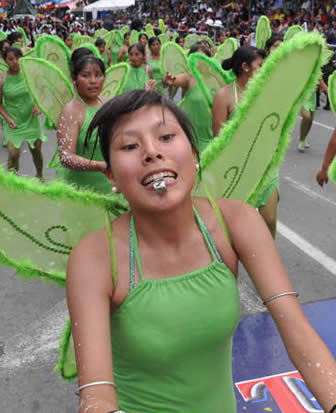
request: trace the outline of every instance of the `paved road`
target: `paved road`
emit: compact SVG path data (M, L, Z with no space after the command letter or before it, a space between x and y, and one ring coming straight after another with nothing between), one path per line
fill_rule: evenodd
M75 384L65 384L52 370L57 360L57 351L58 341L66 316L66 310L63 291L52 285L37 281L25 283L15 276L12 270L0 266L0 412L15 413L23 411L27 413L54 413L59 412L74 413L76 409ZM319 188L315 181L315 176L321 164L323 155L334 126L334 114L319 109L316 115L316 121L310 134L311 149L302 154L297 151L298 123L293 132L293 139L286 156L281 172L281 199L279 209L279 230L276 242L291 279L300 295L300 300L305 303L332 297L336 297L336 186L329 184L323 189ZM240 279L243 315L256 313L264 310L243 270ZM32 174L33 169L30 154L25 148L22 155L22 174ZM45 159L49 160L53 152L54 138L51 133L51 139L44 147ZM5 149L0 147L0 163L6 161L7 154ZM53 172L47 171L46 176L51 179ZM273 274L270 267L270 280Z

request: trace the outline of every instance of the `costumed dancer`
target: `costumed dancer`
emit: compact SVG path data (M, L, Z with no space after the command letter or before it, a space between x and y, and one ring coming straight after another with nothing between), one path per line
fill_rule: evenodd
M153 76L152 68L144 65L145 57L145 50L143 46L137 43L129 47L128 51L130 71L125 83L123 90L123 92L130 91L136 89L141 89L154 90L156 87L156 83Z
M161 42L159 38L157 37L151 37L149 40L149 47L151 54L151 56L147 63L150 68L151 66L153 79L156 81L156 91L161 94L164 94L164 88L162 84L162 80L164 76L162 72L161 73L160 60Z
M324 186L323 185L328 183L328 171L329 167L335 158L336 154L336 129L335 129L331 137L326 151L324 157L321 169L318 173L316 177L316 179L318 183L322 188Z
M14 47L9 47L4 52L4 59L8 67L8 71L2 74L0 78L0 113L3 117L4 143L8 148L8 170L18 172L19 168L19 159L23 142L26 141L30 150L36 170L36 176L42 180L43 168L43 158L41 150L42 143L48 140L44 134L41 126L40 115L41 113L35 105L25 84L24 79L19 66L19 60L22 56L21 50Z
M69 49L71 51L72 51L73 45L73 35L72 37L70 33L68 33L64 32L62 37L64 42Z
M89 129L89 134L98 127L100 140L112 187L129 201L130 210L102 229L90 234L72 249L67 272L67 303L70 311L79 382L80 403L79 412L84 413L94 406L95 413L140 411L150 413L164 412L237 412L231 368L232 356L232 337L238 324L240 304L237 283L238 262L242 262L274 320L293 363L299 371L315 398L326 412L335 411L336 367L335 359L304 315L269 231L254 208L241 201L229 199L217 199L212 207L207 198L193 198L191 194L198 169L198 151L189 121L179 108L156 93L137 90L116 97L104 105L96 115ZM270 267L273 275L269 283Z
M129 61L128 50L129 49L130 33L128 32L124 34L124 45L120 47L117 59L117 62L127 62Z
M203 95L195 78L189 73L183 73L174 77L169 74L163 79L163 83L168 85L170 87L182 88L182 94L183 98L179 106L185 111L192 122L197 132L197 136L199 140L199 150L201 153L213 138L212 129L212 123L211 114L205 102ZM189 55L196 53L202 53L211 58L211 56L209 49L198 41L190 49Z
M177 37L175 41L183 50L184 48L184 36L181 35Z
M214 136L218 136L220 130L224 123L230 119L236 109L236 106L245 90L248 82L253 76L256 71L260 68L266 55L264 50L256 48L252 46L242 46L236 50L231 58L223 61L222 66L224 70L232 70L236 77L236 81L226 86L218 91L215 97L212 108L213 120L213 130ZM277 208L279 197L279 171L275 169L269 182L263 191L258 197L258 199L255 203L255 207L258 208L274 239L276 234Z
M57 127L57 136L60 160L63 167L57 167L56 170L57 177L75 185L80 188L87 188L100 193L107 194L111 194L111 187L108 180L105 176L106 164L103 159L99 145L95 148L92 142L86 149L84 146L85 137L89 125L94 116L103 103L103 99L100 95L104 84L105 76L105 68L102 60L88 54L78 58L72 58L72 78L77 94L65 107L59 119ZM87 157L83 157L85 152Z
M112 64L112 60L110 51L106 49L106 43L104 39L100 38L99 38L95 41L95 45L98 49L100 53L101 57L102 61L103 60L105 68L106 70Z

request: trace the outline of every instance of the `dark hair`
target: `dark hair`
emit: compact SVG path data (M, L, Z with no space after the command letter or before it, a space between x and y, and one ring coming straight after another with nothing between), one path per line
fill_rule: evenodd
M18 48L14 47L10 46L12 47L9 47L5 50L3 52L3 57L5 61L9 53L13 53L14 54L16 58L21 58L23 56L22 51Z
M80 47L78 48L72 52L71 57L71 68L76 62L76 61L85 56L94 56L93 51L88 48L82 47Z
M194 53L198 52L201 50L206 56L211 57L211 53L209 49L203 44L200 42L196 42L198 43L193 44L190 49L189 54L190 55Z
M161 46L161 40L157 37L151 37L149 40L148 45L150 49L152 45L155 41L158 41L160 44Z
M130 29L133 30L141 31L143 27L143 23L142 20L138 19L134 19L131 24L131 25Z
M88 129L85 140L85 147L87 147L90 139L95 129L97 129L97 136L94 147L95 149L99 138L102 154L109 170L111 167L109 153L109 148L113 129L122 116L133 112L147 105L158 105L162 107L163 115L167 108L174 116L186 135L192 147L196 152L197 158L199 162L199 155L197 139L195 133L194 128L188 117L183 110L182 110L172 102L154 91L146 91L142 89L136 89L117 96L110 100L101 107L94 117Z
M177 42L177 44L182 40L180 39L184 40L184 37L180 35L175 39L176 44Z
M65 42L65 41L68 37L72 37L70 33L68 32L62 31L61 33L63 41Z
M95 42L95 46L98 47L103 45L107 45L106 44L105 40L101 38L97 38L97 40Z
M2 55L3 57L3 48L6 43L10 44L9 43L7 39L4 39L0 41L0 52Z
M278 41L283 41L283 36L278 34L272 34L272 35L267 41L265 46L265 50L267 50L269 52L273 45Z
M145 49L141 44L137 43L136 43L132 45L128 48L128 52L130 55L130 53L133 49L134 48L135 48L141 53L145 56Z
M23 34L20 32L14 32L10 33L7 37L7 39L10 44L11 45L16 42L19 40L17 39L23 38Z
M141 37L144 36L145 36L147 40L147 42L149 38L147 34L148 33L142 32L140 33L139 34L139 41Z
M161 29L157 28L154 28L154 32L155 36L159 36L162 32Z
M264 50L251 46L242 46L237 49L233 54L231 58L223 60L222 65L223 70L228 70L232 69L233 73L237 76L241 75L242 69L242 64L245 62L249 67L258 56L264 59L266 55Z
M126 32L123 37L124 39L125 40L127 36L130 36L130 33L128 32Z
M75 80L81 71L89 64L95 64L99 66L103 74L105 74L105 67L103 61L100 59L90 55L85 55L87 56L83 56L75 61L72 65L71 70L72 78Z

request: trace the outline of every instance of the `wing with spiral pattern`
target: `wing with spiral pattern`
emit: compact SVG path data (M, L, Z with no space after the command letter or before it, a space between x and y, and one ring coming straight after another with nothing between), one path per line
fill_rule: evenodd
M105 77L104 86L101 94L109 98L110 99L116 95L119 94L123 87L128 75L130 69L128 64L124 63L119 63L114 65L107 69L105 73Z
M36 44L36 51L37 57L43 59L59 68L64 75L69 79L71 78L70 62L71 54L69 49L62 40L57 37L58 36L45 35L38 40Z

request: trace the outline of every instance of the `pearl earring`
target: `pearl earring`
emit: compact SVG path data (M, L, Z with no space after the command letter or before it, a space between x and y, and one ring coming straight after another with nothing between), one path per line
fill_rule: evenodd
M115 193L117 193L117 187L116 186L112 186L112 191Z
M199 171L200 167L199 163L196 163L196 171Z

